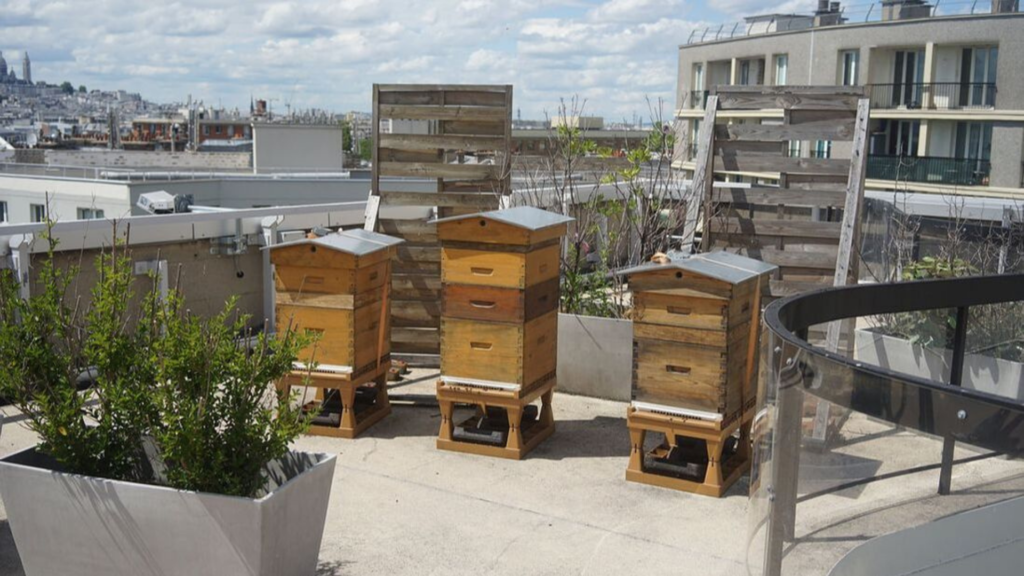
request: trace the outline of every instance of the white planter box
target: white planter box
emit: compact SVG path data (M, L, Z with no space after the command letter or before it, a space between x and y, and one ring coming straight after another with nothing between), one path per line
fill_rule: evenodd
M948 381L952 352L947 349L928 348L913 344L907 340L864 330L857 330L855 337L855 359L910 375L931 379L938 382ZM985 355L966 354L964 361L962 387L1024 401L1024 364L998 359Z
M633 334L632 321L628 320L566 314L559 314L557 384L559 391L587 396L627 402L631 400Z
M315 574L335 465L335 456L294 452L267 466L271 480L268 494L255 500L81 476L58 471L53 460L32 448L0 459L0 491L16 544L27 576L73 575L78 576L311 576Z

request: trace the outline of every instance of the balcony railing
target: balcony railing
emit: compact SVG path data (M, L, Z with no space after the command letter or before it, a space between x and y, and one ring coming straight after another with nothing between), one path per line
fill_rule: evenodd
M947 110L969 108L994 108L997 89L995 83L967 83L949 82L947 83L921 83L875 84L869 85L872 107L880 109L924 109Z
M694 90L690 92L690 108L695 109L702 109L705 107L707 98L710 92L706 90Z
M868 159L867 177L871 179L969 186L988 186L991 169L991 164L988 160L926 157L871 155Z

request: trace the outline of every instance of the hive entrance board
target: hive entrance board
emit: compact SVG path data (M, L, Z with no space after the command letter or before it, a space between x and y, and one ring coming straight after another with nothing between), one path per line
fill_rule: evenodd
M398 250L392 273L392 352L416 364L438 366L440 348L441 252L433 219L497 209L511 190L510 166L512 94L511 85L379 85L373 86L373 150L371 188L364 228L404 239L407 243ZM423 192L421 183L403 182L395 178L429 179L431 189ZM381 133L381 121L389 123L391 133Z
M703 250L723 249L780 266L771 283L770 300L833 285L839 286L857 282L856 248L858 244L866 171L867 137L870 103L860 87L809 86L805 87L722 86L708 99L706 116L700 130L693 186L704 203ZM775 124L715 123L722 112L782 109L783 122ZM747 189L715 186L714 179L728 174L778 176L779 186L753 185ZM829 324L826 334L810 334L824 339L826 348L834 352L840 348L841 323ZM811 143L828 142L831 153L807 157L790 151L811 152ZM815 426L814 438L824 439L824 426ZM827 408L822 409L818 419L828 422ZM852 337L846 336L846 346L852 345Z

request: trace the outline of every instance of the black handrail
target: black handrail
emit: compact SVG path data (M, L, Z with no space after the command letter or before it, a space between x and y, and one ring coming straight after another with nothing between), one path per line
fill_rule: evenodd
M909 83L877 84L869 85L872 107L878 109L894 109L898 108L943 110L969 108L995 108L997 89L996 83L953 82Z
M1024 301L1024 274L1015 274L830 288L780 299L767 307L763 316L772 346L765 360L778 369L775 388L767 387L777 407L770 491L772 500L765 561L766 575L780 574L784 541L793 538L799 461L800 423L804 393L893 424L944 438L939 487L939 494L949 493L954 441L961 441L992 451L1015 454L1024 453L1024 403L1018 400L960 387L965 349L967 322L970 307ZM946 384L868 364L812 345L806 338L809 327L858 317L949 308L957 310L950 384Z

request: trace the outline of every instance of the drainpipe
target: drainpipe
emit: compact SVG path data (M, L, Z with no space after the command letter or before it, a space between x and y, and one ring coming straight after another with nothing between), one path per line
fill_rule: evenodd
M284 218L280 216L270 216L261 221L264 248L262 252L262 269L264 313L266 323L265 331L272 332L276 329L275 301L276 297L275 292L274 271L270 256L270 250L266 249L279 243L279 226Z
M12 267L16 272L16 276L19 286L19 296L24 300L29 299L31 291L30 288L30 255L29 248L34 239L33 235L29 234L12 236L9 241Z
M168 269L167 260L150 260L148 261L139 261L134 263L134 273L136 276L151 275L157 284L159 297L160 302L166 302L169 292Z

